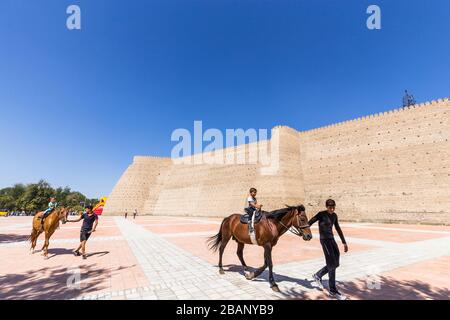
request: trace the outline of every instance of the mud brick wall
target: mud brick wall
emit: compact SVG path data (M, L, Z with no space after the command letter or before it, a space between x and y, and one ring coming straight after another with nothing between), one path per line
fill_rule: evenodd
M324 207L324 201L330 197L337 201L339 212L343 219L355 221L377 221L431 223L450 223L450 101L446 99L388 112L301 133L301 161L309 211L315 212Z
M400 222L450 224L450 99L443 99L409 107L369 116L308 131L300 132L285 126L273 127L271 140L224 149L222 157L243 155L247 159L246 164L195 164L195 158L214 155L214 153L201 154L182 158L190 164L174 163L170 158L137 157L124 173L110 195L104 210L104 214L123 214L124 210L138 209L140 213L153 215L219 216L242 212L249 187L258 187L258 200L269 210L282 207L286 204L305 203L309 216L322 209L327 198L336 199L341 220L388 222ZM259 153L264 152L270 156L271 164L249 163L249 151L256 147Z

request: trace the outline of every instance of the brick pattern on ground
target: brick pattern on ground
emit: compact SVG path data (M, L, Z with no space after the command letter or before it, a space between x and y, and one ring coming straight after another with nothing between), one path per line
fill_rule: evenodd
M225 251L224 262L225 275L219 275L217 264L218 254L208 250L205 240L217 232L222 219L208 218L140 216L127 220L122 217L101 217L97 230L89 240L87 247L88 258L84 260L71 254L78 244L80 224L64 224L56 231L50 242L50 257L47 261L38 253L30 256L28 239L32 217L10 217L0 220L0 299L168 299L329 299L326 290L320 291L312 285L312 273L323 267L324 261L316 224L312 228L314 238L308 243L289 233L282 237L273 252L274 264L274 276L282 292L276 293L269 288L267 270L258 278L252 281L246 280L236 254L236 243L231 240ZM338 288L352 299L450 299L450 229L444 226L398 225L342 222L341 226L351 249L344 255L341 244L341 266L337 269ZM244 252L247 265L254 267L260 266L263 260L262 247L246 246ZM81 270L81 289L67 287L67 281L73 268ZM37 249L41 247L43 238L41 236ZM327 288L327 276L323 280Z
M317 293L317 289L312 285L311 278L312 273L322 267L324 263L323 258L313 259L300 262L292 262L274 266L274 270L281 292L276 294L269 287L267 282L268 274L267 270L257 279L250 281L246 280L240 272L228 272L224 275L219 275L217 267L164 239L169 234L157 235L147 230L138 224L116 217L115 220L149 282L150 286L112 292L100 295L81 296L78 299L198 299L278 299L295 298L310 297ZM381 247L372 250L342 255L341 260L341 266L338 270L338 278L340 283L378 275L382 273L423 261L450 255L450 237L433 239L403 244L379 240L371 240L348 238L352 241L375 244ZM195 231L190 234L195 236ZM209 233L199 233L205 235Z

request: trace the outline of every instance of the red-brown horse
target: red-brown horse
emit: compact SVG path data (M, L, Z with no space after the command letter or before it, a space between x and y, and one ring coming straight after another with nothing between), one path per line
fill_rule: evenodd
M303 240L308 241L312 239L312 234L308 222L304 206L300 205L298 206L288 206L282 209L263 214L263 216L259 223L255 224L256 240L258 245L264 247L264 265L254 272L247 272L248 268L243 257L243 251L245 244L252 244L249 234L247 225L240 222L241 214L233 214L223 220L219 232L208 240L211 250L215 251L219 250L219 270L220 274L224 274L222 263L222 259L223 253L227 244L232 237L238 244L237 255L244 269L245 275L249 281L257 277L269 266L269 277L270 287L275 291L279 291L278 287L274 280L272 269L273 268L272 257L272 248L277 244L278 240L286 231L290 230L296 234L302 236Z
M30 250L32 254L35 252L35 248L38 238L41 233L45 231L45 241L41 251L43 251L44 256L47 260L48 256L48 252L49 240L50 238L58 227L60 220L64 225L67 221L68 209L63 207L60 207L51 212L44 220L44 230L42 230L41 219L43 212L39 212L33 217L32 226L32 230L30 236L31 246Z

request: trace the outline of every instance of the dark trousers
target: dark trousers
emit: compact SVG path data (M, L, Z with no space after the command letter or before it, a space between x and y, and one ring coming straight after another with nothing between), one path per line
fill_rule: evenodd
M340 254L338 246L334 239L322 239L320 240L325 257L326 262L326 266L321 269L316 273L319 278L321 278L328 273L329 279L329 286L330 292L334 293L337 292L335 280L336 274L336 268L339 267L339 262Z

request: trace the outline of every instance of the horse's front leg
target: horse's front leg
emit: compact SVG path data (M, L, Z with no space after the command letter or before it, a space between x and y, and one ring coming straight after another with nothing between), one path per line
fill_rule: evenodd
M273 291L278 292L280 291L276 283L275 282L273 274L273 270L272 253L272 245L270 244L268 244L264 246L265 253L264 254L266 258L266 261L268 265L269 269L269 279L270 287L271 287Z
M48 259L48 255L49 239L50 237L49 233L46 232L45 235L45 242L43 247L44 253L43 252L45 259Z
M44 238L44 242L42 248L40 250L41 254L44 255L44 250L46 245L45 240Z

